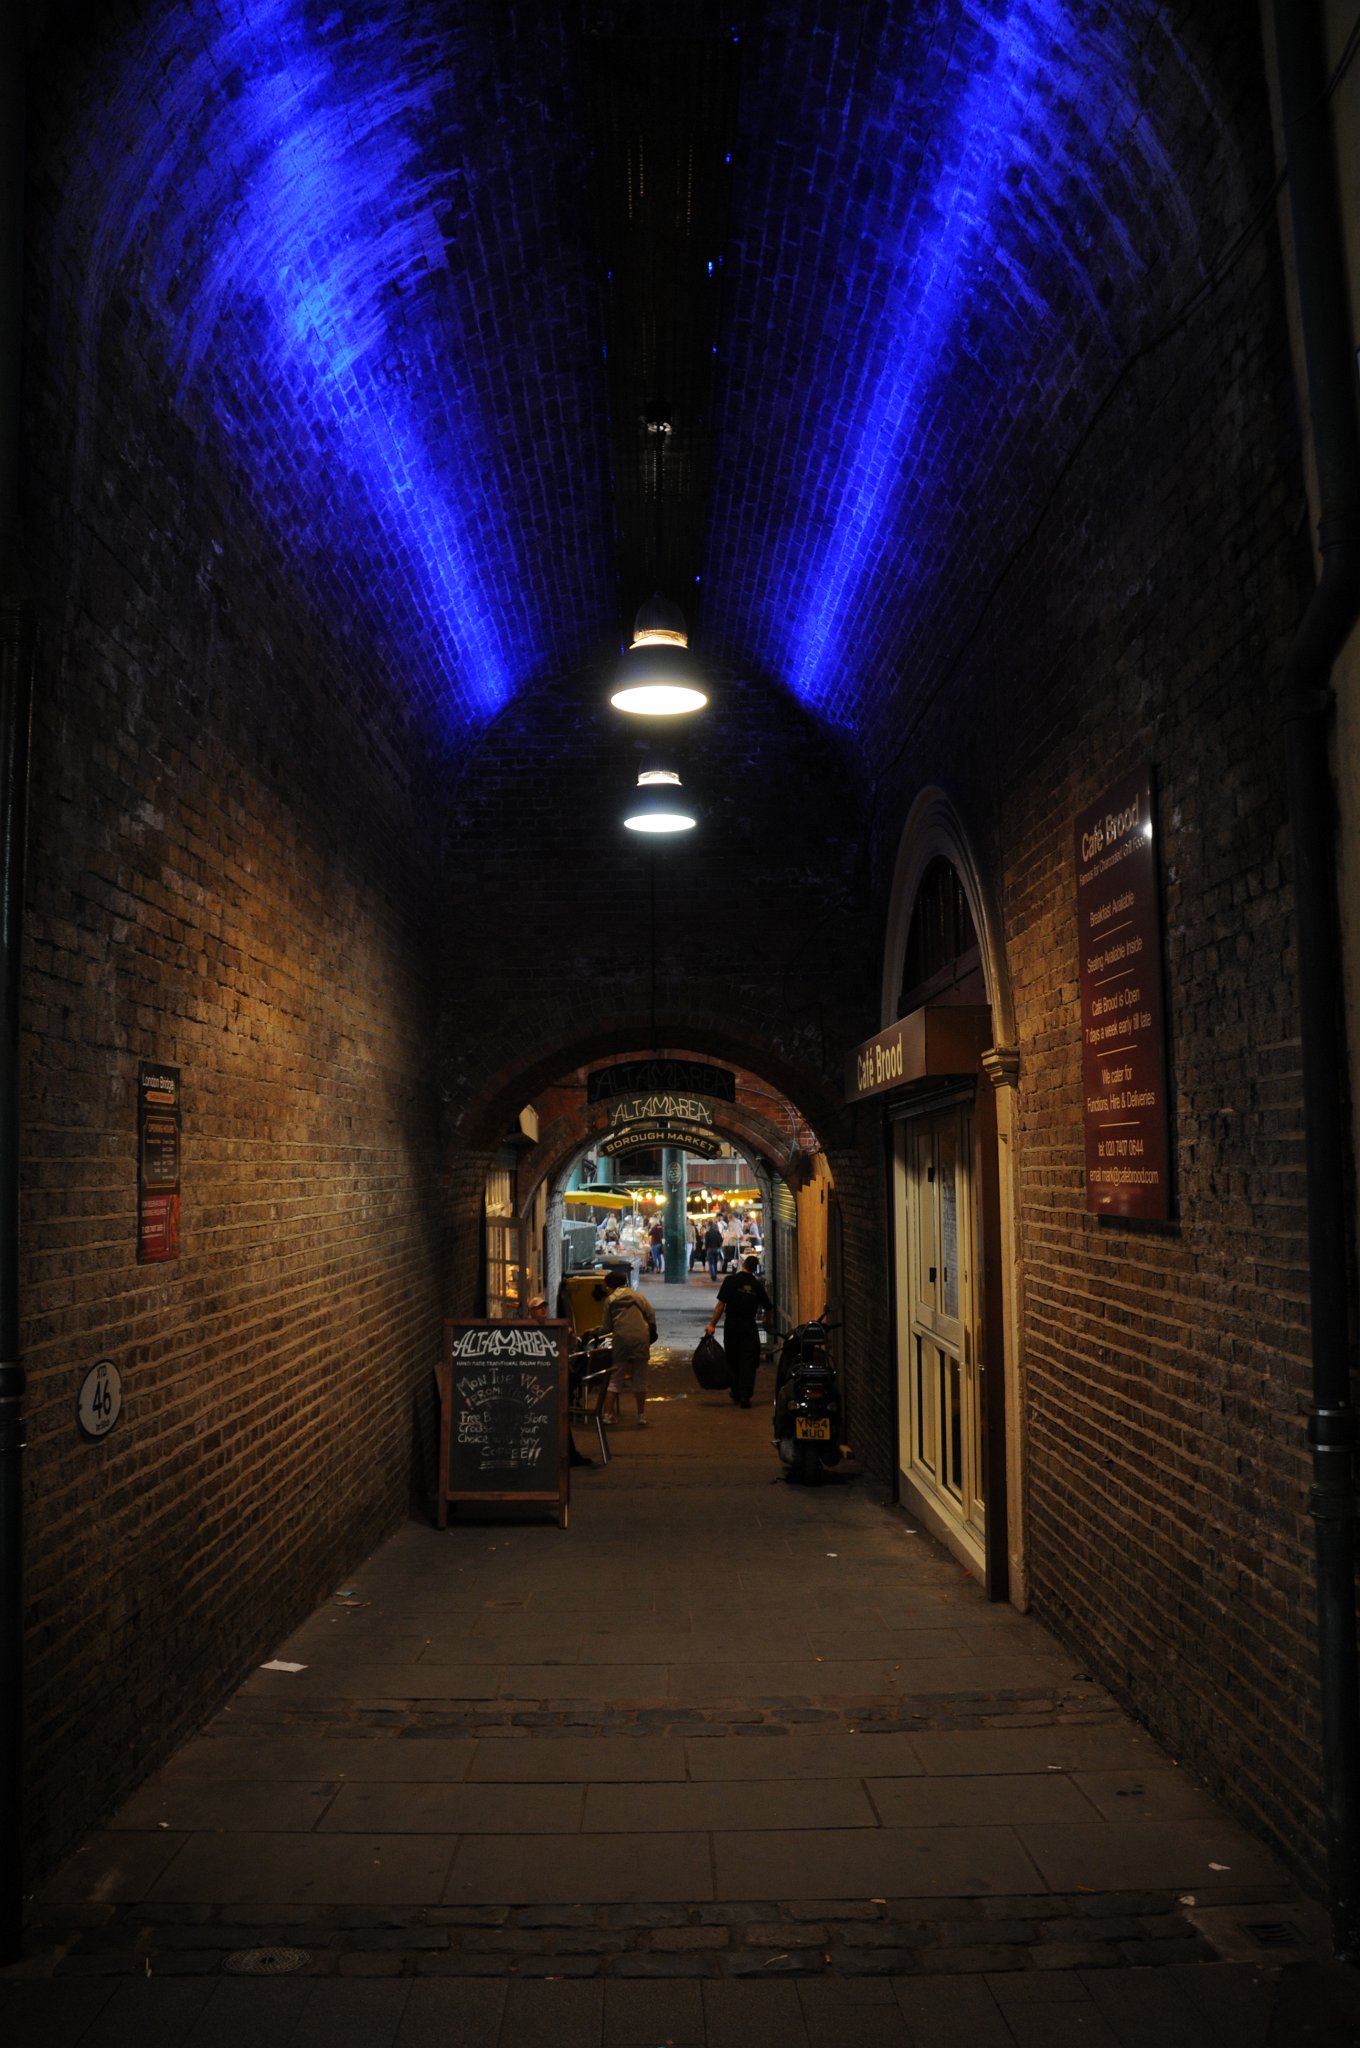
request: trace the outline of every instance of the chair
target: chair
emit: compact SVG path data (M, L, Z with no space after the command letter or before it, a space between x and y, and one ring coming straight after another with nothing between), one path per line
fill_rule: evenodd
M592 1425L596 1431L602 1463L607 1464L611 1456L603 1417L603 1406L612 1369L607 1365L583 1374L573 1388L569 1403L569 1424Z

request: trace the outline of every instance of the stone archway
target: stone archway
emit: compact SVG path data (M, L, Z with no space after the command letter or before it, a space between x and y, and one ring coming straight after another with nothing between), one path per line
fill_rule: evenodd
M552 1093L552 1084L565 1074L609 1058L649 1055L663 1047L685 1057L712 1058L744 1070L765 1090L770 1102L728 1106L733 1138L760 1152L797 1193L811 1157L823 1154L829 1173L817 1185L833 1187L847 1274L881 1273L882 1190L871 1145L838 1101L834 1082L810 1063L798 1064L727 1020L662 1019L654 1040L647 1026L601 1015L591 1030L589 993L571 1031L520 1062L506 1061L475 1084L472 1074L463 1073L463 1111L451 1119L444 1178L447 1313L471 1313L478 1281L476 1220L488 1163L502 1134L526 1102ZM888 1352L880 1289L847 1287L842 1340L848 1402L864 1421L859 1456L876 1477L887 1478L889 1448L883 1420L888 1411ZM534 1184L593 1129L565 1102L544 1122L538 1143L521 1164L525 1186ZM769 1113L769 1103L782 1099L794 1113L787 1126Z
M809 1154L821 1147L810 1127L785 1103L794 1118L791 1127L770 1118L740 1099L732 1103L713 1103L713 1133L738 1152L759 1190L767 1244L773 1250L773 1185L782 1181L796 1206L800 1197L800 1172ZM547 1241L542 1253L549 1299L554 1299L556 1286L555 1255L562 1216L561 1183L581 1154L594 1148L608 1130L608 1104L587 1104L579 1099L541 1132L538 1143L524 1156L520 1171L522 1212L526 1216L538 1190L547 1185ZM780 1275L779 1303L790 1312L799 1295L797 1271Z

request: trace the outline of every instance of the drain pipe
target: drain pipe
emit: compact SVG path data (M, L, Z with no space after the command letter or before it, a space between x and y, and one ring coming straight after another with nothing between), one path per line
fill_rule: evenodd
M22 1793L23 1673L22 1469L24 1373L20 1359L18 1276L19 955L23 907L29 744L35 658L35 615L24 568L19 517L19 491L22 219L24 189L25 9L0 6L0 398L0 1963L18 1961L23 1939Z
M1350 1393L1346 1050L1336 867L1336 819L1328 744L1332 668L1360 611L1360 455L1344 254L1330 124L1322 15L1317 0L1275 0L1274 16L1297 283L1319 493L1321 574L1287 659L1283 681L1287 797L1293 850L1305 1120L1313 1387L1308 1432L1314 1464L1309 1508L1315 1522L1319 1656L1327 1839L1333 1939L1338 1958L1360 1962L1360 1713L1356 1645L1356 1416Z

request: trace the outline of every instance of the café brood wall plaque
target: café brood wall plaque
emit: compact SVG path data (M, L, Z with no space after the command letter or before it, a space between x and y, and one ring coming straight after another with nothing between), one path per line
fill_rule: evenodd
M566 1524L568 1471L567 1324L487 1319L445 1322L444 1353L439 1375L440 1413L438 1526L445 1526L448 1502L479 1500L554 1504L561 1524Z
M1075 827L1086 1205L1092 1213L1164 1221L1171 1216L1160 908L1150 770L1115 785L1102 800L1079 816Z

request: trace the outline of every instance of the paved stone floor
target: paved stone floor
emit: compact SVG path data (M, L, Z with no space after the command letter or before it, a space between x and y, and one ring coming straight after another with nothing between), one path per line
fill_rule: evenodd
M0 2040L24 2048L535 2048L1066 2048L1337 2048L1360 2041L1360 1977L1329 1962L1324 1924L1269 1856L1148 1740L1036 1622L990 1605L960 1567L878 1498L854 1468L818 1490L786 1486L769 1446L768 1415L698 1391L683 1359L712 1294L698 1281L688 1290L652 1284L673 1361L654 1373L648 1427L619 1423L610 1464L576 1474L569 1526L458 1515L447 1533L409 1524L272 1654L301 1671L255 1671L226 1708L58 1871L33 1904L29 1959L0 1976Z

